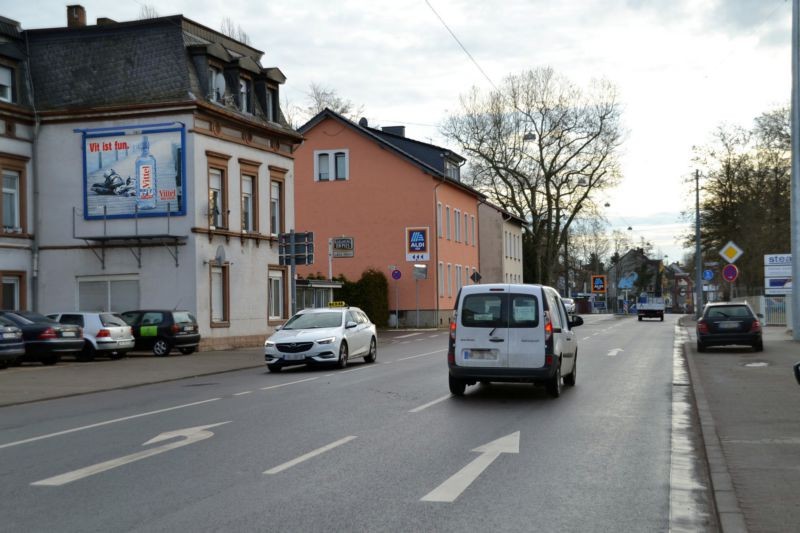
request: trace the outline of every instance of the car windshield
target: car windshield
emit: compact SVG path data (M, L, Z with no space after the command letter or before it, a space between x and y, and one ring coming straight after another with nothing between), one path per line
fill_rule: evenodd
M99 316L101 322L104 327L112 327L127 326L127 324L120 316L110 313L101 313Z
M740 305L735 306L718 306L709 308L707 314L707 318L749 318L753 316L748 307Z
M16 323L16 324L25 325L32 324L38 321L28 317L27 315L36 313L18 312L7 312L5 314L6 318ZM45 317L41 317L48 322L52 322L52 320Z
M194 317L191 313L187 312L173 312L174 321L177 323L195 323L196 321Z
M342 323L342 317L343 313L340 311L332 311L327 312L300 314L296 315L290 319L282 329L288 330L323 328L339 327Z

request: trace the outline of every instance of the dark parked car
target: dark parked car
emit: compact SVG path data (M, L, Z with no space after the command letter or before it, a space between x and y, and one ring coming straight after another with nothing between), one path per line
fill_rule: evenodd
M0 317L0 369L4 369L13 364L25 353L25 348L21 329L8 319Z
M762 329L759 319L760 315L756 315L747 303L716 302L708 304L704 309L702 317L697 321L697 352L704 352L708 346L740 345L749 345L756 351L763 351Z
M196 350L201 338L197 322L194 316L189 311L163 310L135 310L122 313L122 318L132 327L134 336L136 340L134 350L151 350L155 356L168 356L172 348L176 348L183 354L191 354Z
M82 350L84 345L84 341L81 328L75 325L61 324L38 313L27 311L0 311L0 316L12 322L22 330L25 347L25 353L19 360L24 361L39 361L45 365L52 365L57 363L63 355L73 355Z

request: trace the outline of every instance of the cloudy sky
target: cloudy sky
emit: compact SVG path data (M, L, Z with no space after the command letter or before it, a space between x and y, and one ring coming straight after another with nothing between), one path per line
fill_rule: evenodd
M628 133L622 155L624 181L599 202L611 204L606 214L614 229L632 227L631 236L637 241L644 238L672 260L682 258L684 251L675 237L691 229L679 214L693 205L693 188L684 181L693 174L690 147L706 143L715 127L723 123L749 126L758 114L789 103L791 84L791 2L787 0L584 0L568 2L553 0L226 0L131 1L115 3L91 0L72 0L85 6L90 25L100 16L124 22L138 18L143 5L154 6L160 16L179 14L217 30L227 16L247 33L253 46L265 52L262 65L279 67L289 79L281 91L290 102L302 106L312 81L337 90L340 96L362 106L371 126L406 125L406 136L447 146L436 127L446 115L458 109L458 97L472 86L489 89L509 74L547 65L581 85L596 77L608 78L618 86L624 106L624 123ZM65 26L67 2L0 0L0 14L20 22L25 29ZM445 28L440 16L480 66L480 71Z

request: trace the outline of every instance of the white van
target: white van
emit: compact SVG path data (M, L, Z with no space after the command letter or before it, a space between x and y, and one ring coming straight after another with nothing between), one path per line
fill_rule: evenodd
M560 397L562 382L573 387L576 378L577 340L573 328L584 323L581 317L568 314L560 296L554 288L540 285L518 284L465 285L459 292L456 303L455 314L450 326L448 357L450 391L455 395L463 395L466 386L481 382L528 382L546 385L550 396Z

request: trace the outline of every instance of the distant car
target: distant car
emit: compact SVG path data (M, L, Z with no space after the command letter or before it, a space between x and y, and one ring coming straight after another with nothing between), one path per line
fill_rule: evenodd
M77 326L61 324L38 313L27 311L0 311L0 316L14 323L18 328L22 330L25 347L25 354L18 360L23 361L39 361L45 365L52 365L57 363L63 355L72 355L82 350L84 342L81 328Z
M292 317L270 337L266 341L264 347L265 361L270 372L278 372L285 366L334 363L340 368L345 368L352 357L363 357L366 362L371 363L375 361L377 356L377 334L376 327L361 309L354 307L327 307L302 310Z
M701 318L697 321L697 352L703 352L710 346L741 345L749 345L756 351L763 351L762 328L759 319L761 315L757 315L747 303L715 302L706 305Z
M562 302L563 302L567 313L570 314L574 314L576 309L576 305L574 299L570 298L562 298Z
M0 317L0 369L4 369L13 364L25 353L25 348L22 331L12 322L6 318Z
M174 347L184 355L195 352L200 342L201 337L196 319L190 312L173 310L135 310L121 313L122 318L132 327L135 340L134 350L151 350L155 356L167 356Z
M76 356L79 360L90 361L96 356L106 356L112 359L118 359L123 357L134 348L135 340L131 328L119 314L108 312L67 312L63 313L48 314L47 316L60 323L77 325L83 328L84 340L83 350Z

